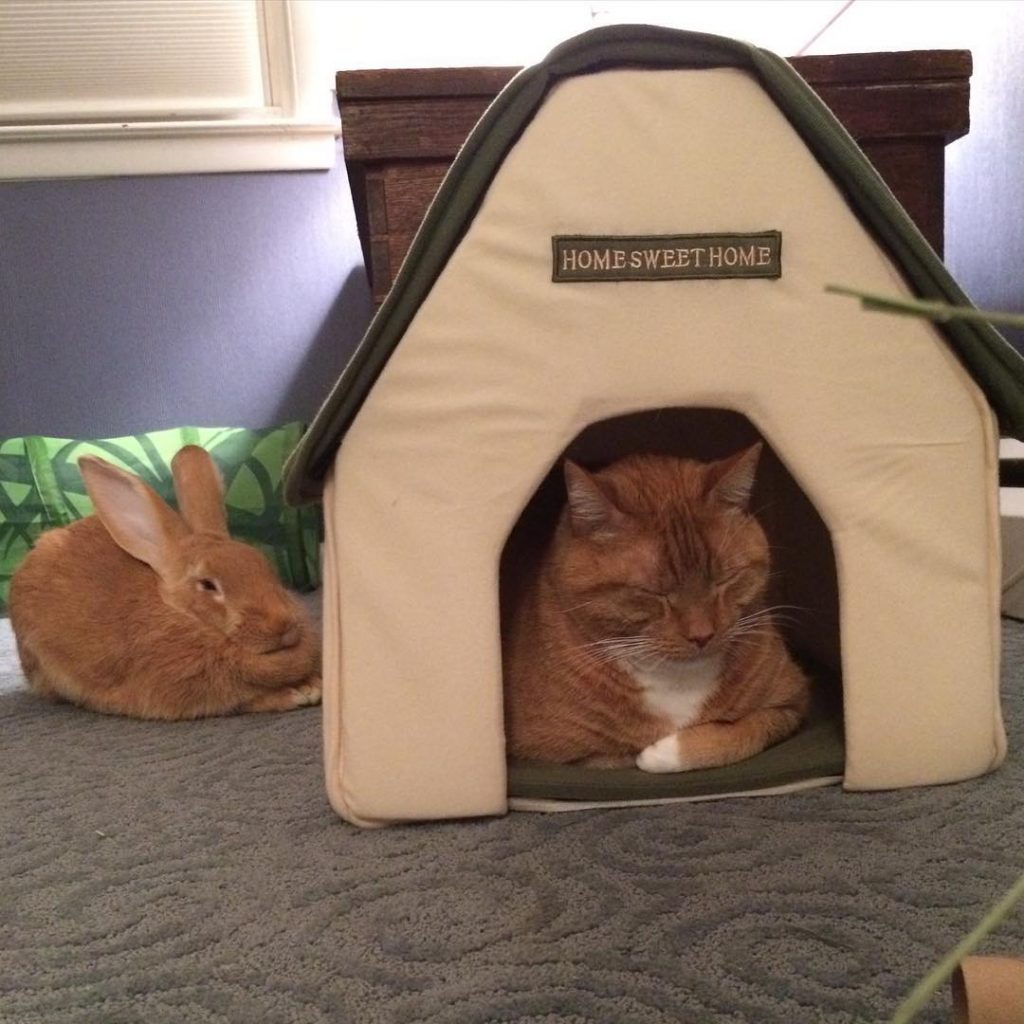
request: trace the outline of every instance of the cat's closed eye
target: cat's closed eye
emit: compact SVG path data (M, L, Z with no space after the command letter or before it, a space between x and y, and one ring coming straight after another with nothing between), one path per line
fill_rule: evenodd
M742 604L752 596L760 592L764 585L765 579L765 569L761 564L754 564L741 566L716 574L714 580L714 587L717 592L725 595L731 600Z
M635 586L625 586L619 592L618 597L622 613L635 621L646 621L661 615L667 596L654 590Z

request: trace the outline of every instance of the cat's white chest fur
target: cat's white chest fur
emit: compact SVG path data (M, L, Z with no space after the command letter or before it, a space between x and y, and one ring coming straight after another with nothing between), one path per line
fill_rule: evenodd
M724 661L723 655L718 653L681 661L667 661L650 668L628 663L623 665L640 687L646 707L652 714L669 719L677 729L685 728L694 722L708 698L718 686Z

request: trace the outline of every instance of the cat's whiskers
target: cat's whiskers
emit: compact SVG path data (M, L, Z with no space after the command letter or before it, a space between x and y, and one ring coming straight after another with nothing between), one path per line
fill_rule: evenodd
M618 637L606 637L583 644L578 649L584 650L603 649L611 647L622 647L649 643L649 639L641 634Z
M650 638L640 635L633 636L605 638L585 644L576 650L584 653L586 657L602 664L622 662L648 661L654 652Z
M619 651L622 644L613 638L608 638L577 645L566 649L563 654L566 659L566 666L578 675L582 675L591 670L597 665L605 665L617 661L620 656ZM640 638L628 638L631 643L639 642Z
M786 610L807 611L800 606L779 604L763 608L740 616L726 632L726 641L729 645L756 647L766 639L777 634L779 623L793 625L799 621L798 616L785 614Z
M726 637L726 643L730 649L741 648L747 648L756 649L762 646L765 639L772 635L770 631L757 631L748 633L731 634Z
M796 621L797 616L786 614L782 614L790 611L807 612L806 608L802 606L783 604L776 604L759 609L740 616L735 622L734 626L740 626L759 621L768 621L773 623L778 620L789 621Z

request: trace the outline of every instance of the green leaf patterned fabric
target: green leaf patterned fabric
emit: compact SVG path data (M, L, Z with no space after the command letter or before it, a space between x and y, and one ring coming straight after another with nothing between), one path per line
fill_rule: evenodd
M231 535L264 551L286 585L298 590L313 590L320 582L319 546L323 531L319 506L288 507L282 496L282 474L285 461L298 442L305 428L299 422L265 430L184 427L114 439L77 440L32 436L0 440L0 613L5 612L11 576L43 530L64 525L92 513L92 506L76 464L80 456L93 453L139 476L171 504L175 504L169 461L185 444L197 444L209 452L222 473Z

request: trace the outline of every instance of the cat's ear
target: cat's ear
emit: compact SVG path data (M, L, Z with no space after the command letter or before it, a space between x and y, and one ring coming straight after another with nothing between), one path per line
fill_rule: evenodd
M763 448L763 442L758 442L753 446L714 464L710 468L709 496L725 507L746 510L748 507L757 469Z
M577 535L588 536L613 533L623 520L623 514L604 491L596 478L572 461L565 460L564 471L571 526Z

